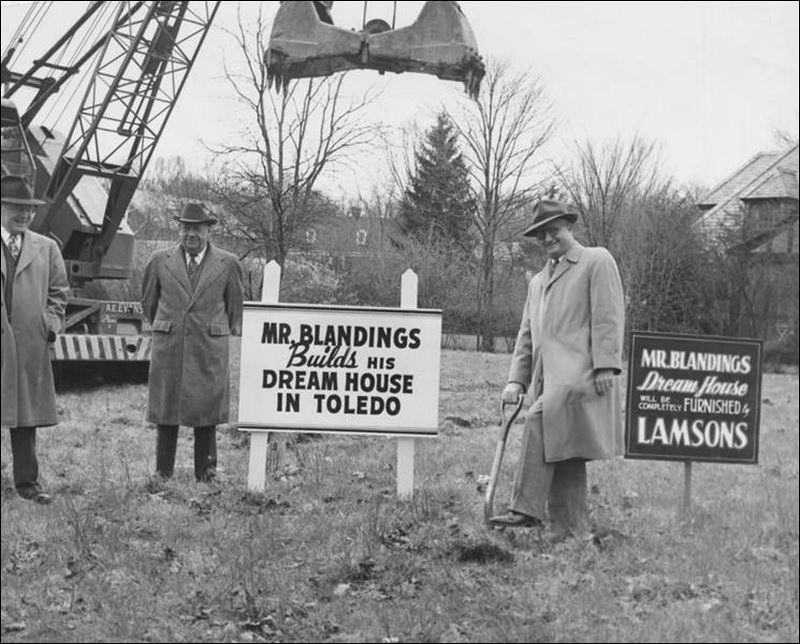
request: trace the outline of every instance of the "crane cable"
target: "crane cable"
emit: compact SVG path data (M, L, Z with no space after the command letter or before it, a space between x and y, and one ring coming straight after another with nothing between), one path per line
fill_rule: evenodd
M29 20L32 13L36 8L37 2L29 5L23 18L19 23L11 38L3 51L3 57L4 61L8 54L9 50L17 45L22 44L22 36L25 31L25 25ZM16 55L20 52L17 48L14 55Z
M28 42L27 35L38 28L42 20L49 10L53 2L51 0L47 2L35 2L29 7L11 39L3 52L4 59L10 49L16 45L14 53L14 57L21 55L25 50Z
M84 91L93 71L96 58L85 62L81 71L68 81L70 91L61 90L51 104L42 120L44 122L58 122L63 117L67 107L76 96L82 97ZM67 66L72 66L79 57L83 55L87 42L95 42L109 29L114 17L113 3L108 3L95 14L77 46L73 48ZM66 51L66 47L73 43L71 38L62 53L62 58Z
M366 27L366 19L368 3L368 0L363 0L362 26L362 29ZM397 2L397 0L394 0L393 4L392 29L396 28Z
M32 24L30 28L30 33L35 33L39 28L43 20L46 16L50 10L53 4L52 0L46 2L42 2L37 16Z

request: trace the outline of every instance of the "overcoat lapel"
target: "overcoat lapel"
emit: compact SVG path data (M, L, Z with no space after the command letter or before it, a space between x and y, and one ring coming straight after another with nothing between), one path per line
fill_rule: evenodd
M189 294L193 293L187 270L183 251L179 245L172 249L169 257L166 263L166 267L173 275L185 290Z
M214 251L210 243L207 247L206 254L198 277L196 286L192 294L190 306L208 286L215 281L220 274L224 270L225 264Z
M29 234L25 234L23 240L19 258L17 263L16 274L18 274L26 268L41 251L39 240Z
M577 243L565 253L561 261L559 262L555 272L550 278L547 284L547 288L549 288L578 262L582 253L584 247Z

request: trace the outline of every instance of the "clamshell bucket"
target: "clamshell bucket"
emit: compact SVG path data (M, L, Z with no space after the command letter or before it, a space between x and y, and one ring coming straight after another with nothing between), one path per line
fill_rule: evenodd
M477 97L485 69L470 25L456 1L427 1L413 25L395 29L382 20L369 20L361 31L352 31L333 25L329 10L331 2L290 0L281 3L273 24L269 45L265 54L269 84L274 83L279 92L289 81L299 78L328 76L336 72L357 69L373 69L381 72L417 72L435 75L443 79L463 82L467 93L473 98Z

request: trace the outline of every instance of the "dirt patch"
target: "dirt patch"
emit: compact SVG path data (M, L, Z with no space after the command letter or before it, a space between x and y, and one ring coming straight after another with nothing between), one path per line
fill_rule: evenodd
M462 563L476 563L480 564L501 563L511 564L514 560L514 555L510 552L494 544L485 542L470 544L457 544L455 547L458 561Z

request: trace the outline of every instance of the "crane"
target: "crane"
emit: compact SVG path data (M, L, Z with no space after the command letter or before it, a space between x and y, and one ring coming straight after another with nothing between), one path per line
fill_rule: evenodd
M25 176L48 204L38 209L30 228L59 242L72 288L64 329L53 344L53 361L148 361L150 346L149 329L138 301L114 301L87 297L84 287L93 280L128 279L133 261L134 237L124 217L220 7L219 0L107 2L96 0L22 73L11 69L21 47L26 46L26 29L21 26L2 54L2 173ZM414 25L397 29L384 20L365 20L359 31L334 27L330 11L333 2L281 1L265 56L267 71L278 90L296 78L317 77L356 68L396 72L411 71L438 75L445 80L462 80L469 95L476 96L484 72L471 29L457 2L426 2ZM79 76L85 79L82 97L65 136L49 126L35 123L44 107L68 90ZM28 31L34 30L42 7L53 3L34 3L26 16Z
M15 72L10 67L18 42L5 51L2 62L3 103L2 107L3 173L22 174L35 184L35 192L47 201L31 222L31 228L59 242L73 290L67 308L65 327L53 346L54 360L147 360L150 352L148 330L138 302L118 302L82 297L82 287L91 280L128 278L133 257L133 234L123 218L219 8L220 2L197 1L93 3L25 72ZM45 126L33 124L42 109L72 78L89 67L91 71L83 96L66 137ZM61 59L66 47L77 40L85 43L75 59L66 64ZM103 10L111 17L108 28L98 35L89 28L97 23ZM23 90L32 90L32 96L23 107Z

